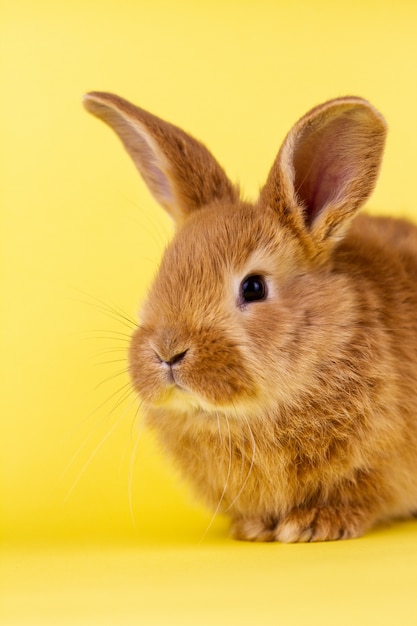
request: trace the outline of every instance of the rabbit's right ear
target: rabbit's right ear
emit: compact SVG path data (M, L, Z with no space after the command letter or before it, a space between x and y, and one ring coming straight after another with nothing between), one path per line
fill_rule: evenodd
M84 104L87 110L104 121L116 132L154 197L168 212L177 224L181 224L188 214L216 200L238 200L238 191L229 180L221 167L204 145L180 129L137 107L114 94L93 92L84 96Z
M297 122L286 137L260 196L260 205L268 205L277 211L282 222L294 230L314 257L325 257L336 241L343 237L357 211L369 196L375 185L381 163L386 133L386 125L382 116L365 100L354 97L346 97L329 101L313 109Z

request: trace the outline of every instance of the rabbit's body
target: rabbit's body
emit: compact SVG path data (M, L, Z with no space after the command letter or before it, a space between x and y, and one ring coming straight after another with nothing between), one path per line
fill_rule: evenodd
M377 174L385 129L382 119L368 104L355 98L335 100L311 111L290 132L256 204L243 203L219 166L203 146L184 133L116 97L104 94L91 94L86 106L116 129L156 197L176 219L180 229L165 254L141 316L141 324L132 339L130 354L131 378L146 407L147 420L199 492L215 508L232 516L234 536L245 539L294 541L323 540L358 536L377 521L411 515L417 507L417 228L404 221L353 215L372 189Z
M155 427L165 446L210 505L227 511L236 521L235 534L248 538L301 539L310 529L285 530L276 525L298 506L310 513L310 507L332 506L345 509L337 517L348 515L327 533L327 518L324 538L353 535L379 519L408 515L417 508L417 385L417 230L404 222L360 215L353 224L350 233L335 250L332 265L313 273L290 274L283 258L278 261L286 268L279 288L281 296L270 333L281 338L276 346L276 367L266 365L269 375L259 396L250 397L255 373L242 371L236 378L243 387L233 398L234 389L223 387L222 366L215 350L207 381L199 368L207 368L207 355L203 361L198 354L205 348L202 338L196 338L196 357L178 366L178 376L187 377L187 366L203 398L209 391L212 406L202 407L198 398L174 389L158 408L149 409L148 422ZM223 315L229 341L239 343L244 364L253 350L252 336L240 336L226 312L216 311L217 324ZM236 250L216 232L218 246L217 271L231 285L235 277L227 254ZM191 262L192 251L184 257L184 285L207 284L200 272L213 272L213 267L195 267ZM144 342L133 343L132 363L141 363L140 368L132 367L134 380L139 389L146 387L143 355L134 353ZM194 301L192 305L202 323L211 312L204 309L210 303L200 294L201 312ZM317 295L325 285L331 309L323 308ZM196 295L192 286L190 293L177 294L185 305ZM277 233L265 233L265 249ZM157 282L153 289L170 290L170 286ZM187 234L184 240L192 244L197 240ZM244 221L235 211L231 220ZM198 224L204 228L204 216L199 216ZM172 263L169 250L164 262ZM185 251L183 242L179 243L182 255ZM362 498L367 504L362 513ZM173 302L173 313L179 309ZM158 301L158 291L152 297Z

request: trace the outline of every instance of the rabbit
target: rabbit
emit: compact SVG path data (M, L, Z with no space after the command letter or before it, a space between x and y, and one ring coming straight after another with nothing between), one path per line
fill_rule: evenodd
M255 204L242 200L238 189L204 145L180 129L112 94L93 92L84 97L85 108L114 129L154 197L174 220L177 232L165 252L130 343L129 366L132 383L143 404L146 422L201 498L216 511L230 517L232 537L240 540L294 542L325 541L360 537L376 525L413 516L417 510L417 227L406 221L357 213L373 191L379 172L386 135L385 119L368 101L357 97L338 97L313 108L294 125L286 137Z

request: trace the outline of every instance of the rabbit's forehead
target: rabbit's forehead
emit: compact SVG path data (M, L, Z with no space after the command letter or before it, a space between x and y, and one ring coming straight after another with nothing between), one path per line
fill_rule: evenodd
M288 230L282 228L278 215L274 211L245 204L228 208L220 207L211 207L196 212L177 234L168 253L169 263L172 268L177 267L183 272L190 267L199 268L206 274L217 275L222 274L237 277L257 272L262 273L279 274L290 271L299 255L299 244Z
M280 241L282 237L278 222L256 211L255 208L244 206L240 208L233 207L229 210L221 209L204 209L197 212L189 222L185 224L172 243L171 253L178 263L192 264L199 264L203 267L219 270L223 268L238 272L252 259L269 258L280 253Z
M202 209L182 226L165 252L145 306L142 310L142 322L150 324L176 324L191 315L198 320L215 317L220 318L222 314L235 306L241 283L249 274L263 274L270 282L270 293L277 293L294 260L293 241L286 231L281 230L277 217L265 215L253 208L253 213L246 207L228 212L222 210L217 213L212 209Z

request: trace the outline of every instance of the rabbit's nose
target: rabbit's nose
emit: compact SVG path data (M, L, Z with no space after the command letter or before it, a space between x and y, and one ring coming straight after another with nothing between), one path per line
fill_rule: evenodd
M169 348L165 346L158 346L152 343L151 342L151 346L154 353L159 361L171 367L181 362L184 358L188 351L188 347L184 350L179 350L174 347Z
M172 356L168 358L161 359L161 361L169 365L170 366L172 366L182 361L188 351L188 349L184 350L184 351L177 353Z
M180 363L186 355L190 347L190 342L187 336L175 327L170 327L172 328L161 329L150 338L149 342L152 349L159 361L171 367Z

